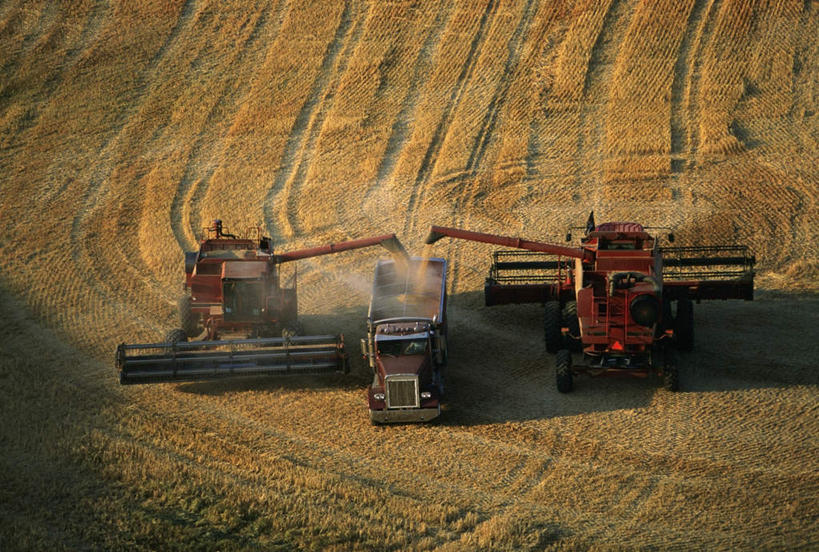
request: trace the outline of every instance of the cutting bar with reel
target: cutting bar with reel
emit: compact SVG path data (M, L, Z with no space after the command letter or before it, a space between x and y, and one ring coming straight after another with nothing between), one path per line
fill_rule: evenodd
M316 375L336 372L349 373L348 359L344 347L343 335L321 335L278 338L264 338L187 342L183 341L133 345L121 344L116 349L116 362L121 384L138 384L204 380L236 376L259 375Z

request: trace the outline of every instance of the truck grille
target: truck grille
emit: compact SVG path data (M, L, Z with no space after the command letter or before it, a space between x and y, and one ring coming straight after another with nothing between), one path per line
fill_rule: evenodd
M419 407L418 380L417 376L388 376L386 379L386 400L388 408L396 408Z

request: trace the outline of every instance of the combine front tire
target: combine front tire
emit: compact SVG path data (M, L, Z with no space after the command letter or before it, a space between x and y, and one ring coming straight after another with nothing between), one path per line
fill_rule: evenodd
M563 325L567 327L570 335L566 337L567 345L571 351L576 352L582 351L582 342L580 339L580 333L579 320L577 312L577 302L573 300L566 302L562 310L562 315Z
M556 382L558 391L562 393L567 393L572 391L573 387L573 376L571 368L572 363L571 352L567 349L560 349L557 353L555 358Z
M544 311L544 330L545 346L548 353L554 354L558 352L563 345L563 338L561 331L562 316L559 301L546 301Z

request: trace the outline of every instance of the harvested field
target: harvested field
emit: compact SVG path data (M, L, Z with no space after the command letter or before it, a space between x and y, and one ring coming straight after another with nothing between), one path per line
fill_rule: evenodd
M11 0L0 4L0 209L5 226L0 241L0 549L222 549L401 550L770 549L819 548L819 218L819 3L790 0L582 1L508 0L374 2L156 0L143 2ZM352 375L120 387L113 371L113 351L119 342L152 341L174 326L184 251L194 248L203 226L218 216L235 230L261 224L282 251L394 231L412 252L446 257L450 263L450 358L447 409L435 424L372 427L366 414L367 367L359 361ZM696 305L697 349L683 356L682 393L666 393L656 381L577 380L576 392L563 396L555 390L553 358L544 352L540 306L483 307L482 289L491 247L448 240L426 250L420 245L430 223L558 241L569 225L583 223L591 208L599 220L629 220L675 227L679 243L747 243L758 258L757 300ZM352 353L364 331L370 280L379 251L369 249L299 262L299 303L308 333L344 332Z

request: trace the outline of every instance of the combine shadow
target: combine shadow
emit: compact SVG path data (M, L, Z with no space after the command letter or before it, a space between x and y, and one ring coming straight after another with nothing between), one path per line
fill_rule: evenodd
M795 385L819 385L819 373L816 369L816 360L819 355L819 338L815 329L819 323L819 293L786 293L761 291L753 301L704 302L695 306L695 351L680 355L683 392L727 391L761 388L782 388Z
M488 423L523 421L595 412L646 407L661 387L659 381L651 379L646 380L579 377L575 378L575 390L569 394L561 394L556 390L553 356L545 351L543 332L543 307L538 304L509 305L485 307L483 292L468 292L450 296L449 317L450 364L448 368L446 412L440 423L446 425L482 425Z
M553 356L544 351L542 328L542 307L538 305L483 306L482 292L470 292L450 297L450 360L447 411L440 423L447 425L467 425L539 419L599 412L645 408L666 394L670 400L676 395L664 390L659 377L644 379L575 377L575 390L567 395L556 391ZM760 292L756 301L713 301L695 305L695 350L679 354L682 394L718 391L739 391L763 388L785 388L796 385L819 385L819 372L815 368L815 360L819 355L819 339L806 337L805 329L819 326L819 295L808 293L785 294Z

